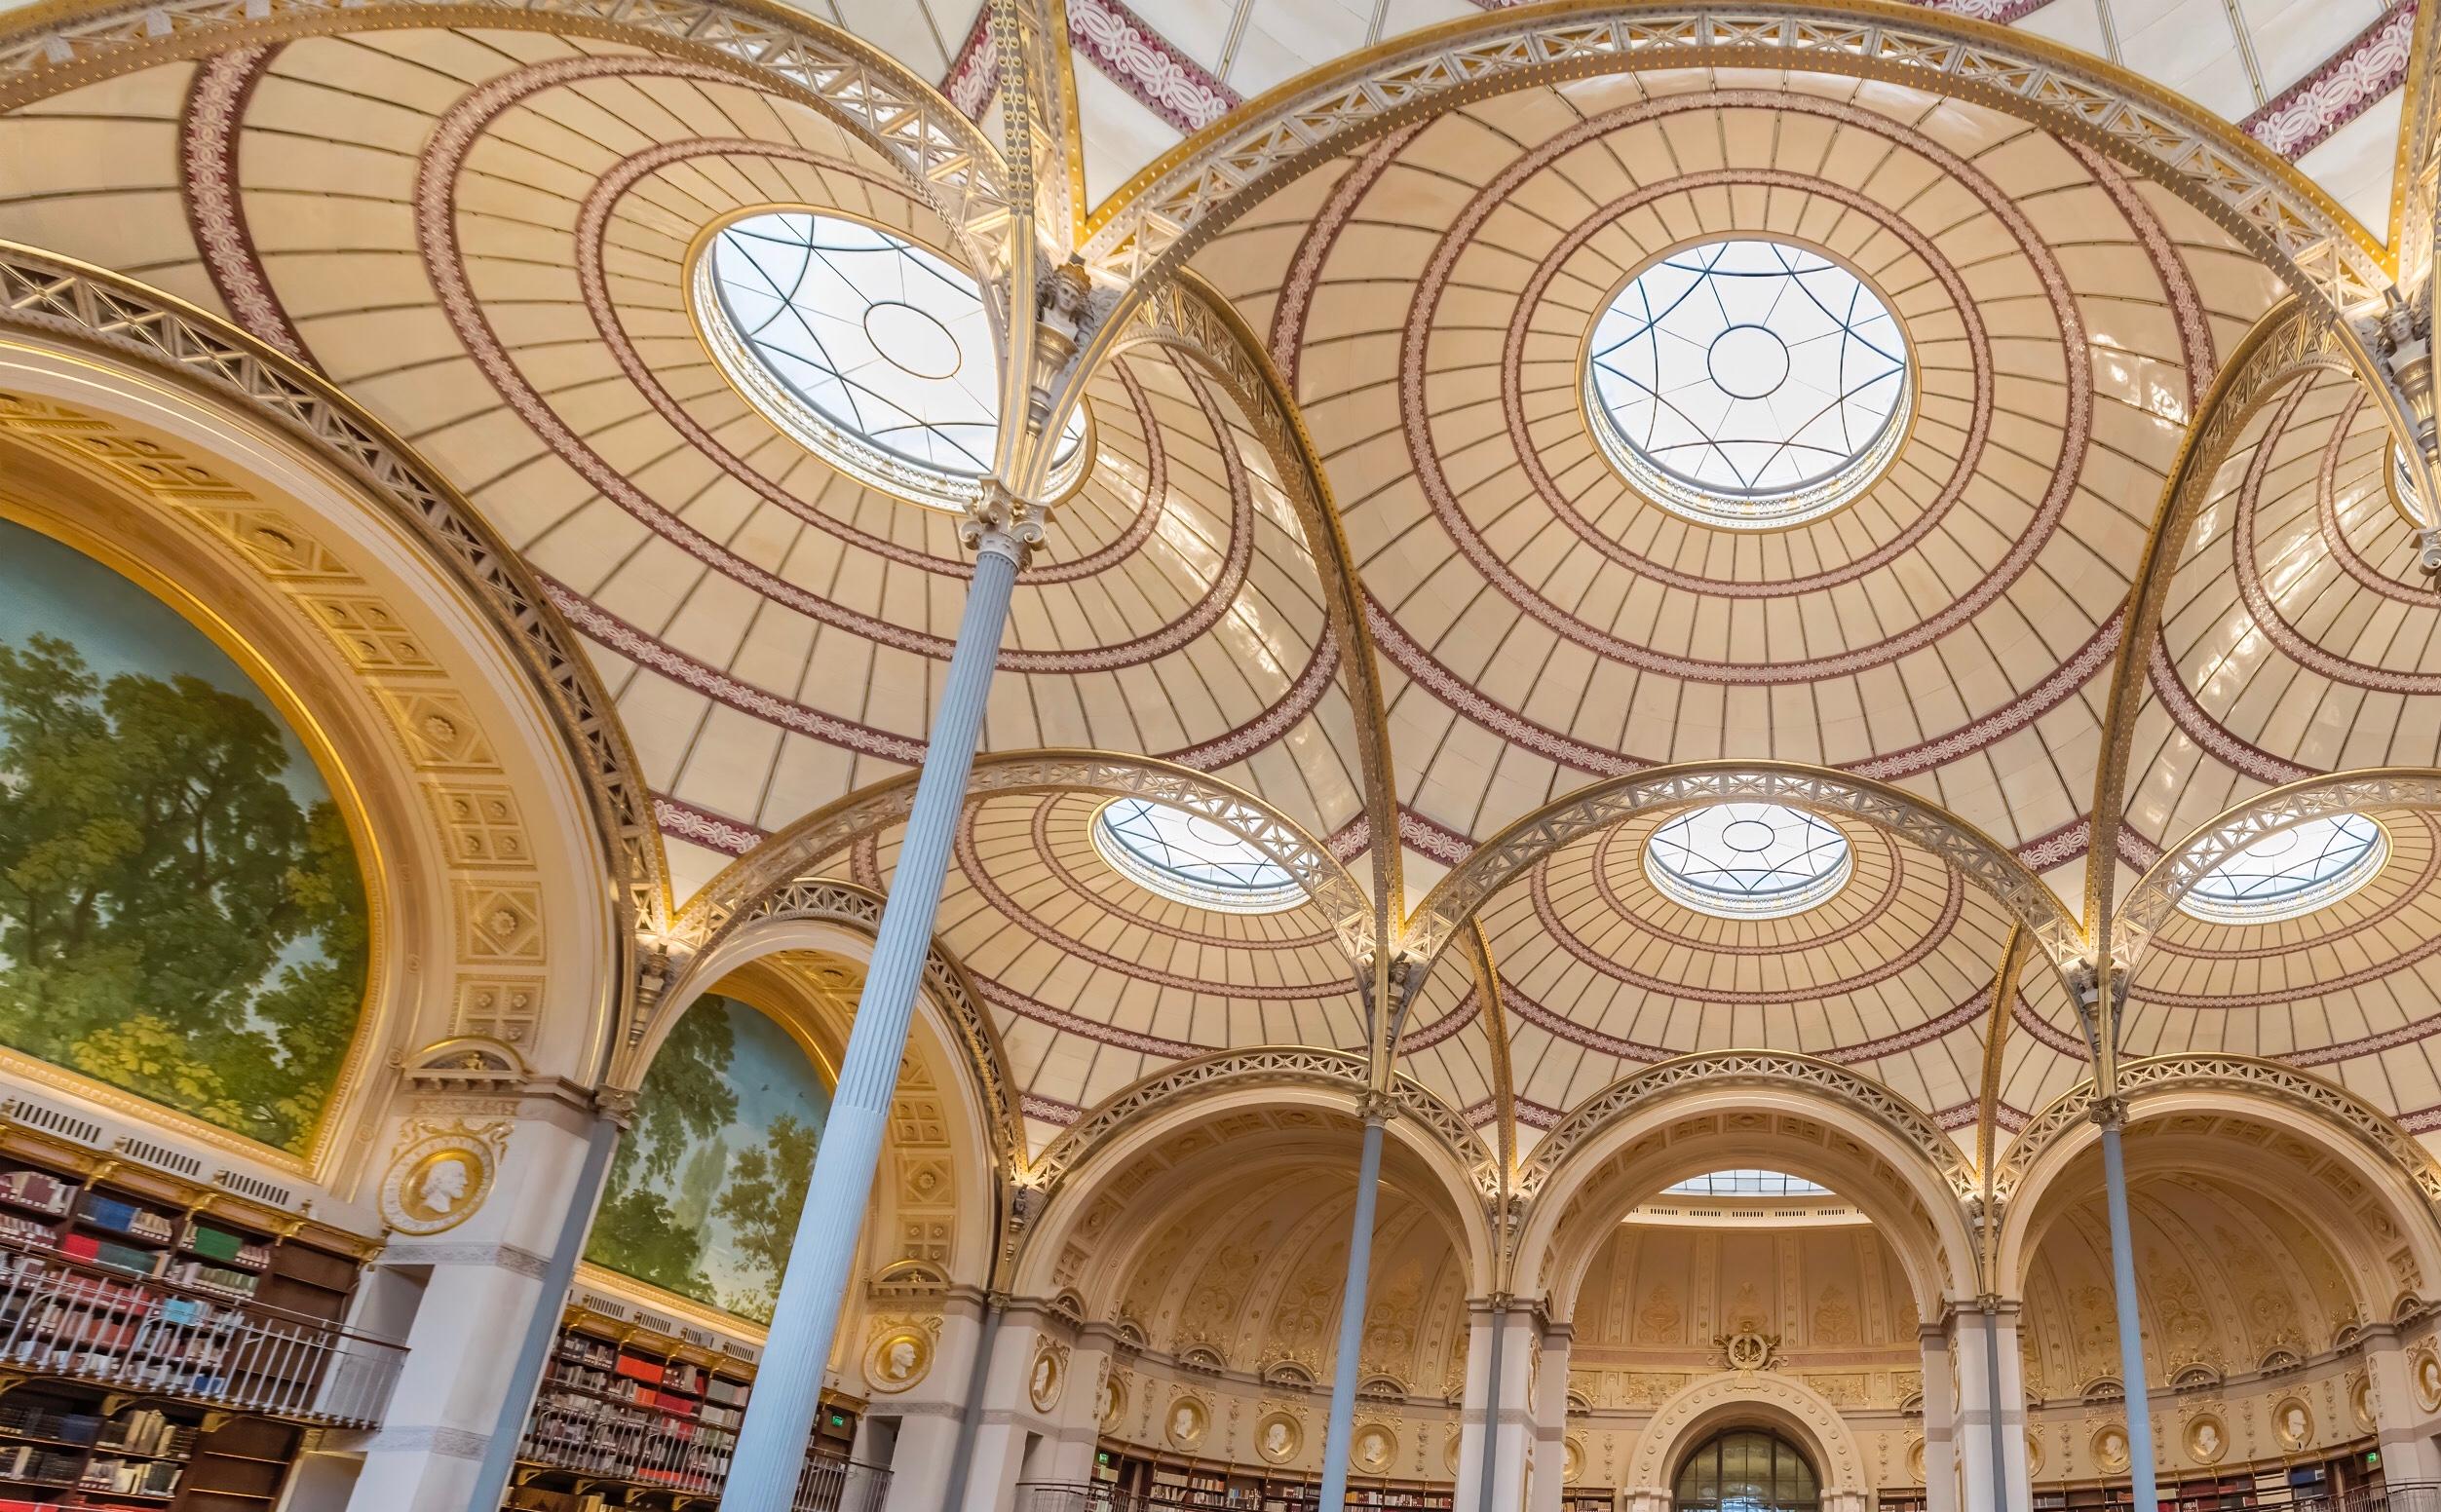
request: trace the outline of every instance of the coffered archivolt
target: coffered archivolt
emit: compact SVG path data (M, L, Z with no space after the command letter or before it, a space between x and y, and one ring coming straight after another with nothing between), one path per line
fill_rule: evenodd
M58 537L162 596L222 645L280 709L326 779L364 873L369 949L364 1000L328 1096L296 1152L275 1151L182 1115L11 1054L18 1073L258 1165L347 1194L364 1178L404 1067L433 1045L483 1045L511 1075L591 1079L622 1005L620 904L595 803L565 755L566 729L490 604L439 544L412 533L361 481L217 396L76 345L44 341L20 329L0 329L0 501L9 516Z
M2325 1185L2359 1218L2397 1292L2425 1296L2441 1272L2441 1171L2418 1140L2371 1104L2318 1076L2270 1061L2236 1055L2192 1054L2131 1059L2120 1067L2120 1089L2138 1147L2155 1135L2250 1130L2248 1141L2308 1175L2310 1185L2291 1185L2288 1190L2318 1190ZM2081 1083L2039 1115L2007 1149L1991 1177L1991 1192L2004 1215L1994 1262L2002 1278L2024 1275L2039 1235L2039 1220L2053 1192L2077 1190L2064 1174L2100 1142L2090 1116L2091 1083ZM2392 1299L2384 1298L2372 1317L2387 1318Z
M515 657L515 674L551 724L563 760L580 775L608 873L617 888L615 960L625 961L626 933L634 923L666 918L670 904L661 850L635 757L592 668L522 562L504 547L476 511L401 440L336 388L182 301L68 259L0 242L0 323L36 348L73 351L81 364L205 396L223 412L218 429L246 438L258 468L313 482L319 494L363 497L440 564L450 594L463 596ZM629 986L621 984L616 1013L627 1012Z

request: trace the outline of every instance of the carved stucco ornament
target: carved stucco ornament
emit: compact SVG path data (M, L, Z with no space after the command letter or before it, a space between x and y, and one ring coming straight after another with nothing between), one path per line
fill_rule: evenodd
M396 1231L425 1236L454 1228L477 1212L494 1185L500 1158L505 1154L512 1126L506 1119L473 1123L409 1119L401 1129L400 1148L389 1164L380 1189L380 1206L386 1225Z

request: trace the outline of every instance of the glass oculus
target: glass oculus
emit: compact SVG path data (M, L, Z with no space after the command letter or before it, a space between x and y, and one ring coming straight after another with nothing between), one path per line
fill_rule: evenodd
M1662 1190L1666 1195L1705 1196L1781 1196L1827 1197L1833 1195L1830 1190L1807 1179L1776 1171L1753 1168L1740 1168L1716 1171L1680 1181Z
M2181 910L2202 921L2237 925L2266 923L2297 917L2339 900L2365 885L2379 872L2387 852L2386 836L2379 823L2363 813L2347 813L2312 817L2263 838L2228 857L2198 880L2179 900Z
M1843 888L1852 872L1852 850L1843 832L1804 810L1776 804L1744 802L1716 804L1691 809L1662 823L1644 844L1643 864L1647 876L1666 897L1692 910L1721 918L1769 919L1796 914L1823 902Z
M689 287L699 331L725 376L757 410L822 459L868 485L920 504L954 510L976 498L991 467L999 425L994 327L980 291L967 271L901 236L847 217L798 209L757 211L716 227L696 254ZM1073 484L1087 460L1086 419L1081 405L1059 438L1051 479L1054 492Z
M1303 902L1308 894L1292 872L1248 841L1212 820L1178 808L1140 798L1120 798L1103 806L1090 828L1097 850L1120 873L1156 894L1197 907L1241 913L1274 913Z
M1791 244L1739 238L1692 246L1656 261L1621 287L1594 323L1583 377L1586 409L1605 454L1640 493L1690 520L1729 528L1769 528L1802 523L1833 511L1861 494L1888 468L1905 432L1913 379L1912 358L1896 318L1881 295L1845 267Z

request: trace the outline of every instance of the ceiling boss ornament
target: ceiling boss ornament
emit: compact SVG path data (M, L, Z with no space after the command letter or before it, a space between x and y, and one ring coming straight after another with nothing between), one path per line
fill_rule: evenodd
M1748 1327L1714 1340L1715 1347L1720 1349L1727 1368L1743 1373L1752 1374L1770 1369L1775 1364L1781 1340L1779 1335L1766 1335Z

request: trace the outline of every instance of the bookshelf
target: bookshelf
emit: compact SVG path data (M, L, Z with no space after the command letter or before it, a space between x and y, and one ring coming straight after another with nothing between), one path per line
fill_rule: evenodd
M204 1435L204 1408L157 1402L121 1405L113 1412L102 1392L40 1381L0 1394L0 1512L61 1508L139 1509L143 1512L208 1505L197 1500L193 1469Z
M1616 1493L1610 1489L1573 1487L1565 1489L1562 1502L1563 1512L1614 1512L1616 1505Z
M156 1282L211 1303L251 1304L319 1323L340 1322L360 1272L356 1258L297 1242L210 1210L206 1199L178 1203L111 1182L106 1175L86 1179L0 1153L0 1252L51 1253L94 1268Z
M555 1512L667 1505L671 1496L715 1497L723 1486L752 1388L752 1368L745 1363L574 1309L563 1320L520 1448L518 1480L503 1505L517 1512ZM853 1443L858 1415L845 1404L824 1399L809 1446L809 1459L844 1461Z
M2300 1462L2277 1461L2199 1472L2164 1473L2157 1480L2158 1512L2265 1512L2329 1500L2337 1491L2363 1486L2364 1476L2352 1473L2363 1457L2359 1451ZM2098 1482L2038 1484L2034 1489L2031 1512L2121 1512L2134 1506L2132 1485L2123 1479ZM1879 1500L1885 1512L1923 1512L1921 1492L1903 1492Z
M0 1386L0 1512L98 1508L111 1512L270 1512L302 1442L298 1426L217 1407L220 1403L313 1416L327 1357L301 1342L317 1334L302 1329L289 1348L251 1347L263 1326L337 1329L360 1275L363 1241L261 1210L252 1202L139 1166L52 1149L13 1128L0 1131L0 1327L11 1342L9 1366L24 1378Z

